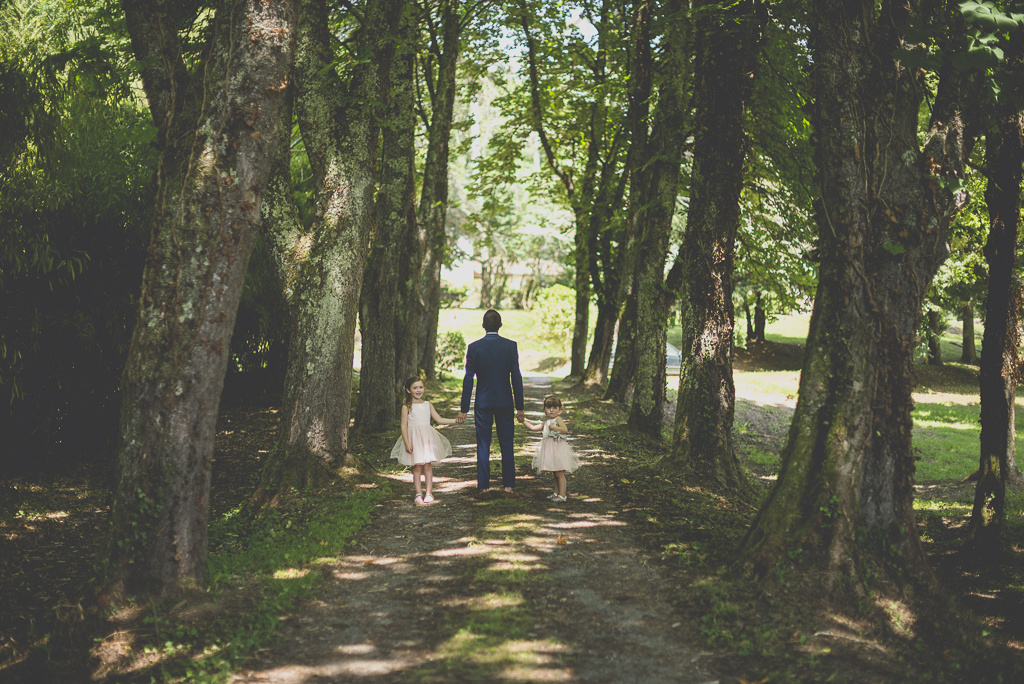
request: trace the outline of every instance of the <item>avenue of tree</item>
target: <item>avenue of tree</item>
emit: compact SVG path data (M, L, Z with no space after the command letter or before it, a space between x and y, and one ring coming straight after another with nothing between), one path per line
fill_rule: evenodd
M443 267L466 238L480 254L511 253L526 237L510 193L521 185L565 216L564 241L530 243L563 263L575 297L570 376L628 407L630 428L660 441L666 406L665 331L677 317L683 328L682 367L667 468L741 501L751 492L732 445L734 340L763 341L766 317L813 302L798 401L778 478L737 552L745 567L765 576L794 548L831 577L865 585L877 557L932 584L913 520L912 399L917 340L936 340L951 311L965 319L964 361L974 361L973 316L986 320L981 368L982 434L969 544L984 555L1000 552L1007 482L1021 478L1013 456L1021 294L1016 265L1024 139L1024 4L942 0L733 0L587 0L562 4L533 0L264 0L79 2L59 11L48 2L0 2L7 33L2 48L2 224L0 382L11 398L4 429L73 443L106 429L117 462L108 556L106 585L127 594L168 594L204 580L214 429L227 369L274 369L261 378L280 387L280 430L245 511L251 517L359 462L349 452L349 430L393 431L401 382L412 374L434 378ZM360 342L358 402L352 407L357 330ZM72 415L92 415L90 433Z

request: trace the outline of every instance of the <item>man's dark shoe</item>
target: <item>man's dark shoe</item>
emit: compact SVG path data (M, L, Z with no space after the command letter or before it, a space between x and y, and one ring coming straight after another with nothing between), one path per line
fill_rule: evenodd
M508 499L513 499L520 498L520 495L514 491L506 490L501 493L501 497Z
M490 489L479 490L472 498L479 500L491 500L495 498L495 493Z

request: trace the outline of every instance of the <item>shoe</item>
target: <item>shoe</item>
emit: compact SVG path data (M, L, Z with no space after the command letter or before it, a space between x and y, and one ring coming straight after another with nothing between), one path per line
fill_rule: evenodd
M420 504L424 503L424 499L421 495L417 495L414 499L414 504Z
M515 499L520 498L520 495L514 491L505 490L501 492L501 497L508 499Z
M559 495L556 493L552 493L546 497L545 496L546 500L554 501L558 499Z
M435 500L433 496L428 494L428 495L424 496L422 502L425 504L432 504Z
M553 502L558 503L566 502L567 501L567 497L558 495L555 495L552 499Z
M479 500L491 500L495 498L495 493L490 489L482 489L472 496L473 498Z

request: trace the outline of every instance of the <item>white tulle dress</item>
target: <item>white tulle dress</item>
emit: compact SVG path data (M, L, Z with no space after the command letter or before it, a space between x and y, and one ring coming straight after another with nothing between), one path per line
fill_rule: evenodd
M431 410L429 402L424 401L419 403L413 403L409 411L408 420L408 433L413 453L406 452L404 440L400 437L391 452L391 458L395 459L404 465L410 466L439 461L450 456L453 451L450 442L431 425Z
M545 420L542 434L542 438L538 444L532 465L538 472L552 472L563 471L572 472L580 467L580 461L573 450L566 441L566 435L550 429L557 423L557 419Z

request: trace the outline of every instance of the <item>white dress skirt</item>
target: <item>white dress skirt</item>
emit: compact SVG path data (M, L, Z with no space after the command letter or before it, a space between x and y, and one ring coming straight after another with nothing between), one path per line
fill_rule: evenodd
M450 442L431 425L431 411L429 402L425 401L419 403L413 403L409 411L408 420L408 433L413 453L406 452L404 440L400 437L391 452L391 458L395 459L404 465L410 466L439 461L451 456L452 450Z
M545 421L541 440L537 446L536 452L531 465L539 472L552 472L563 471L572 472L580 467L580 462L572 448L568 445L565 435L552 430L551 427L556 424L556 419Z

